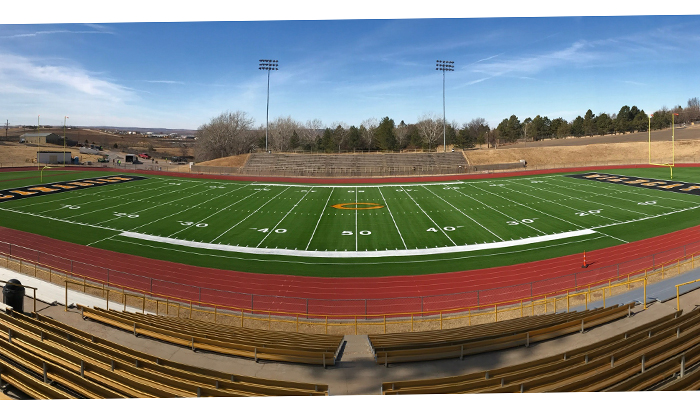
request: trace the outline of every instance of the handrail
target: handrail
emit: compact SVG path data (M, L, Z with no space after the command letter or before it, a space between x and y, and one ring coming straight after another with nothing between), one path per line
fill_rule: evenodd
M24 288L32 289L33 291L33 312L36 312L36 291L39 289L34 287L7 281L1 280L0 279L0 283L23 287Z
M66 279L66 309L68 304L67 300L69 283L81 285L84 291L88 287L106 291L108 297L110 291L115 291L110 286L120 289L125 303L126 296L135 296L127 291L138 293L143 297L144 309L146 296L153 298L160 298L190 305L190 311L193 306L213 308L216 316L219 309L251 314L267 313L268 321L272 315L286 317L296 317L298 327L298 319L303 318L307 320L303 324L332 326L385 325L405 323L396 319L421 317L423 322L428 321L440 321L440 330L444 321L455 319L470 318L493 313L498 317L499 307L520 305L521 314L524 314L524 303L530 302L529 308L533 308L537 305L546 305L553 301L556 312L557 301L566 300L568 311L570 298L585 295L586 308L592 292L599 290L598 286L608 284L603 291L604 302L606 290L611 293L612 288L623 286L630 286L634 283L643 281L646 287L646 278L660 269L663 279L666 267L675 263L680 272L681 262L690 262L695 269L694 259L700 252L676 258L654 266L636 270L627 274L627 278L620 276L617 283L612 285L613 279L604 279L582 286L576 286L565 289L561 289L538 295L480 305L460 307L438 310L414 312L400 312L376 314L335 314L331 315L323 314L265 310L225 305L188 299L140 289L118 284L69 271L40 262L12 255L0 250L0 255L17 260L27 263L33 266L36 274L36 266L48 269L50 275L54 270L63 273L66 277L70 276L82 278L82 282ZM328 319L334 320L351 319L356 320L353 324L333 322ZM440 315L439 319L425 319L426 315ZM631 276L640 275L645 274L645 279L630 279ZM325 320L325 324L307 321L311 319ZM88 284L87 281L100 283L103 287ZM453 315L459 313L468 313L468 317ZM493 311L480 312L478 311L493 307ZM384 320L379 322L370 322L366 320ZM395 321L386 321L388 317ZM255 320L260 318L246 317ZM444 314L453 314L445 317ZM472 312L477 309L477 313ZM502 307L501 312L505 311Z
M680 295L679 290L681 286L685 286L686 285L695 283L700 282L700 279L696 279L696 280L691 281L675 285L676 289L677 306L677 310L681 309L680 308Z

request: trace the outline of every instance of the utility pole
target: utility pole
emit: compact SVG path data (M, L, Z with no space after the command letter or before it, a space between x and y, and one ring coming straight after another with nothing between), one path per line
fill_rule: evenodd
M9 118L7 121L6 119L6 139L8 136L9 122Z

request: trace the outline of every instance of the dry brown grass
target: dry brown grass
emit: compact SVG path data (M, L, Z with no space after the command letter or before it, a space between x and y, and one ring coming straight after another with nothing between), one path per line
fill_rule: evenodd
M36 165L37 151L63 151L64 147L62 146L49 144L45 145L39 145L35 146L11 142L0 142L0 162L1 166L21 166ZM80 156L83 162L91 161L95 164L100 156L94 155L80 154L79 150L75 148L67 147L65 151L70 151L73 157Z
M251 154L249 153L244 154L226 157L212 160L200 163L197 165L210 166L214 166L237 167L241 167L245 165Z
M632 143L594 144L570 146L535 147L525 148L506 148L466 151L465 154L471 165L479 165L501 163L517 162L522 159L527 160L528 167L542 167L554 165L569 165L623 164L648 163L649 145L645 142L634 142ZM685 140L676 142L675 149L676 160L700 160L700 140ZM671 162L671 142L652 142L651 154L653 162Z

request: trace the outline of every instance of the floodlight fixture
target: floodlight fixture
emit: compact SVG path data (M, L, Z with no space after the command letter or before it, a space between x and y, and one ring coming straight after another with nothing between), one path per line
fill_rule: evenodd
M270 72L278 70L279 65L278 60L266 59L259 59L259 70L267 71L267 97L266 120L266 134L265 151L268 152L268 143L269 121L269 96L270 76Z
M443 151L446 152L446 128L445 105L445 71L454 71L454 61L440 60L436 60L436 70L442 71L443 77Z

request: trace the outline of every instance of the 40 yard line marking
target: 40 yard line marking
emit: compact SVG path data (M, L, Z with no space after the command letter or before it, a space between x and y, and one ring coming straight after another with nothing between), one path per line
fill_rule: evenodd
M317 222L317 223L313 231L305 250L309 250L308 249L317 229L322 218L327 208L327 206L332 195L334 191L334 188L331 188L331 191Z
M450 203L443 199L438 195L432 192L429 188L425 188L434 195L442 200L446 203L451 206L456 210L464 215L487 231L495 236L500 240L502 241L505 239L503 239L499 236L478 222L468 215L463 212L459 209ZM464 196L466 196L490 208L492 208L491 207L463 193L458 191L458 192ZM544 234L545 233L540 231L540 232Z
M403 187L404 186L399 186L402 190L418 207L431 221L435 226L439 226L422 208L416 201ZM457 246L455 242L451 239L443 229L439 229L450 241L455 246Z
M269 236L282 222L298 205L310 192L311 194L311 190L307 190L303 196L297 202L285 215L272 229L270 229L263 239L260 241L256 247L259 247Z
M281 192L276 195L261 206L242 220L237 223L229 228L211 241L208 243L212 243L221 237L240 224L256 213L266 205L273 200L290 188L290 186L288 186Z

